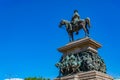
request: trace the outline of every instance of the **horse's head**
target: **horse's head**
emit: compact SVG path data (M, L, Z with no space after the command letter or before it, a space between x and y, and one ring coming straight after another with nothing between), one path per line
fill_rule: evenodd
M65 20L61 20L59 26L60 27L62 27L62 25L65 25Z

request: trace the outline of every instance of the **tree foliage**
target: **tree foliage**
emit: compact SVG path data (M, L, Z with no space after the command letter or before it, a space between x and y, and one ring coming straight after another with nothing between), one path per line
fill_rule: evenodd
M25 80L51 80L49 78L45 78L39 77L40 78L36 77L29 77L24 79Z

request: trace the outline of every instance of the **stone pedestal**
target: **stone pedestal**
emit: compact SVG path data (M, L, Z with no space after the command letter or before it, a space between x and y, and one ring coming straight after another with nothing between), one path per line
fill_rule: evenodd
M77 53L85 51L92 51L93 53L97 53L97 49L101 47L101 45L95 41L88 37L75 41L71 42L62 47L58 48L58 51L62 53L63 53L63 55L69 54L72 53Z
M112 80L114 79L110 76L104 73L103 73L96 71L90 71L86 72L82 72L72 75L62 77L54 79L55 80Z
M103 59L98 55L98 51L97 51L101 46L102 45L88 37L75 41L71 42L62 47L58 48L58 51L62 53L63 54L59 62L55 65L59 68L62 75L58 75L62 77L59 78L54 79L56 80L113 80L113 78L109 76L106 73L105 75L106 71L106 65L104 63ZM74 66L76 67L73 67Z

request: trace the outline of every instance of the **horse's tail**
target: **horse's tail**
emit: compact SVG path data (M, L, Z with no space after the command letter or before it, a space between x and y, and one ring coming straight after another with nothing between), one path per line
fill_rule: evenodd
M91 25L90 22L90 18L88 17L85 19L86 23L86 27L88 23L88 25L89 29Z

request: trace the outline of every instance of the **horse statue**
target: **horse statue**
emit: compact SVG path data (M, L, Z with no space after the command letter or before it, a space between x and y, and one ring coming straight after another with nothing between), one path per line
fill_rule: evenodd
M60 24L59 25L60 29L63 25L66 27L66 32L67 30L69 37L69 41L71 41L69 42L74 41L73 33L76 32L77 35L79 31L79 30L83 29L85 33L85 37L89 37L89 31L88 26L90 29L90 20L87 16L87 18L83 20L79 20L76 24L77 25L74 25L70 22L66 20L61 20Z
M73 32L72 26L70 22L66 20L61 20L60 24L59 25L60 29L64 24L66 28L66 30L69 36L69 41L71 41L69 42L74 41L73 34L74 30Z

